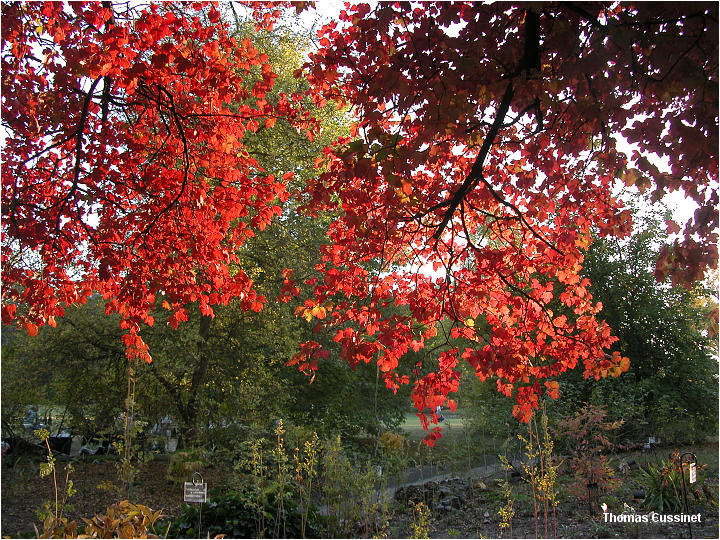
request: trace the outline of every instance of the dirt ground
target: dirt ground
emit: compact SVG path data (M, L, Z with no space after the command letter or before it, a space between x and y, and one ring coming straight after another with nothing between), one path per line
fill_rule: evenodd
M683 524L664 525L640 524L633 525L623 524L605 524L602 519L580 514L575 515L571 512L561 512L557 521L557 536L553 531L552 521L549 523L547 535L544 529L544 521L540 516L538 534L535 533L535 521L532 513L517 514L513 521L512 532L501 533L495 518L488 520L472 512L457 512L447 518L434 521L430 527L430 538L690 538L687 525ZM718 525L717 512L698 526L693 524L692 538L718 538Z
M531 502L519 506L512 521L512 530L503 530L499 527L500 519L497 513L499 503L489 504L467 500L463 507L441 515L432 515L429 525L429 538L690 538L687 524L619 523L605 523L602 513L590 514L585 506L577 502L568 501L560 504L556 510L555 518L550 514L545 529L545 520L541 509L536 523ZM718 512L716 507L702 513L702 520L700 524L692 524L692 538L719 539ZM395 514L389 532L389 538L410 537L412 515L409 511ZM641 509L640 514L650 513Z
M16 464L11 460L2 463L2 492L0 522L0 534L4 537L34 536L33 524L40 526L37 511L45 501L55 501L51 477L39 478L39 464L22 457ZM126 498L108 484L117 484L118 476L114 462L94 462L75 461L71 479L77 492L69 501L72 510L66 513L68 517L81 523L81 517L89 518L98 513L102 513L112 504ZM130 500L144 504L155 510L162 509L164 514L171 518L179 515L183 497L183 488L165 480L168 462L158 460L146 464L140 472ZM224 482L230 471L207 468L202 471L204 481L212 488ZM62 489L65 478L64 462L58 461L58 483Z
M531 498L522 495L524 487L518 480L513 487L517 497L516 514L512 522L512 533L500 529L497 511L501 503L490 491L481 489L466 492L457 508L441 512L433 511L429 523L429 537L434 538L546 538L689 538L687 524L645 524L605 523L601 514L591 515L585 505L567 498L556 510L556 519L549 519L546 534L542 513L537 521L539 527L536 535L536 525ZM43 503L54 499L51 478L39 478L38 463L24 458L19 460L4 460L2 467L2 489L0 529L2 537L34 537L33 523L39 526L37 511ZM111 504L124 498L106 484L118 481L114 462L76 461L71 478L78 493L69 501L74 508L66 514L76 520L102 512ZM143 468L138 478L137 487L131 498L134 502L140 502L154 509L162 509L165 515L172 518L179 514L182 501L182 488L165 480L167 461L153 461ZM407 538L411 536L412 511L398 501L389 520L388 536L392 538ZM717 507L710 506L703 511L701 524L692 524L694 538L719 538ZM219 468L206 468L201 472L210 489L227 483L231 471ZM58 479L60 486L64 485L64 462L58 462Z

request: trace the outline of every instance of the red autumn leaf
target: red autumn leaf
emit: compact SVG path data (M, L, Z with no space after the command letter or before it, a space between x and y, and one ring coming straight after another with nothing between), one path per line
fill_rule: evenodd
M2 305L2 321L7 324L14 319L17 308L15 304Z
M665 221L667 234L670 235L679 233L681 230L679 226L674 220L669 219Z
M547 393L551 398L556 399L559 397L559 383L556 381L545 381L545 385L547 389Z

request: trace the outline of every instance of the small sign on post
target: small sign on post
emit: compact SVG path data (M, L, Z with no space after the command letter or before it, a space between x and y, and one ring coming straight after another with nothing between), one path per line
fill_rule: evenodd
M207 484L203 483L185 482L184 485L184 501L190 503L202 503L206 502L207 496Z
M697 465L694 461L689 464L689 483L691 484L696 483L697 479Z
M697 458L695 454L691 452L686 452L679 456L682 479L683 495L686 515L689 511L687 499L687 492L683 465L687 462L689 475L689 483L692 484L696 482L697 468ZM689 520L688 523L689 537L692 538L692 530L691 523ZM686 456L689 458L686 460Z
M198 510L197 538L201 537L200 535L202 520L202 503L205 503L207 499L207 484L203 482L203 479L199 472L193 473L192 482L184 482L184 501L188 503L199 503Z

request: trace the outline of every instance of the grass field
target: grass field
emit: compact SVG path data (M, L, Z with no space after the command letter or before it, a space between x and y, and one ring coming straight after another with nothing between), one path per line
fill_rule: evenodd
M404 421L400 427L407 435L409 439L415 441L422 439L427 433L421 427L420 420L414 412L407 412ZM443 428L443 432L450 432L461 431L464 429L462 413L458 408L454 414L447 411L443 412L445 420L438 425Z

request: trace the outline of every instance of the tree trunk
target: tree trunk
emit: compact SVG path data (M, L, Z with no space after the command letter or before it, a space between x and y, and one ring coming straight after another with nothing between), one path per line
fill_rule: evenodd
M193 371L188 399L184 408L183 423L178 444L179 448L191 447L197 438L198 404L197 400L199 390L205 381L210 358L209 341L212 317L201 315L199 333L201 340L198 353L198 360Z
M179 415L180 425L178 431L178 449L190 447L195 443L197 437L198 405L197 398L201 387L205 381L208 367L210 360L209 341L212 318L208 316L201 316L199 331L201 341L198 348L197 361L193 370L189 392L185 401L183 394L179 388L160 374L154 364L150 364L151 371L155 377L162 385L172 399Z

